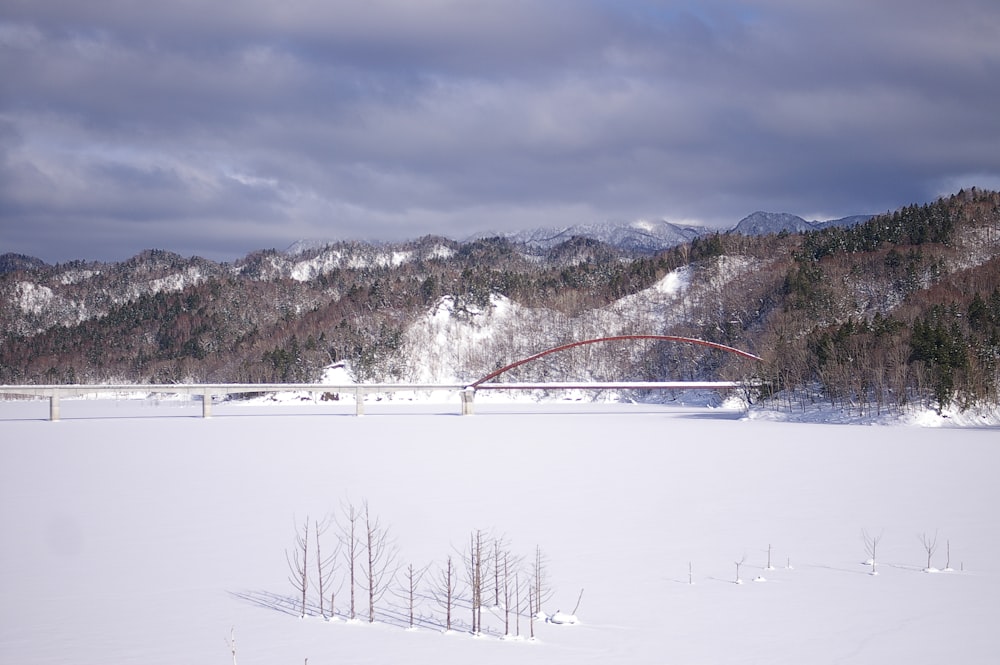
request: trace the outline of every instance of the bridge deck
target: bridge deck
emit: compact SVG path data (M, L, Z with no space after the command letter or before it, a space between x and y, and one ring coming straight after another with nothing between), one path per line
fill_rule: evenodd
M234 394L290 392L349 394L355 395L356 415L364 414L364 399L369 394L404 392L424 392L445 391L458 393L461 398L463 415L472 415L474 397L476 390L661 390L728 389L740 387L743 383L731 381L700 382L670 381L666 382L547 382L525 383L439 384L156 384L109 384L93 385L71 384L19 385L0 385L0 394L41 397L50 399L50 420L60 420L60 398L104 394L116 395L141 394L186 394L201 398L203 417L210 417L214 397Z
M740 382L730 381L717 381L713 382L697 381L671 381L669 382L550 382L528 383L484 383L476 385L476 390L647 390L721 389L737 388L745 384Z

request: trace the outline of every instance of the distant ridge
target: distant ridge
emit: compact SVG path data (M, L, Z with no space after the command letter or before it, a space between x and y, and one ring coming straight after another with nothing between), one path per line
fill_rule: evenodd
M0 256L0 274L43 267L47 265L44 261L35 257L14 253L5 253Z
M495 236L499 236L516 243L543 250L549 249L574 238L582 237L599 241L617 248L636 253L654 253L689 241L710 231L703 227L677 225L664 220L640 221L627 222L609 222L577 225L556 229L534 229L502 233L479 233L473 239Z
M810 222L798 216L788 213L776 213L757 211L742 219L733 230L733 232L751 236L765 235L786 232L793 233L806 232L829 227L852 226L867 221L873 215L855 215L824 222L814 221Z
M531 250L545 252L575 238L594 240L634 255L653 254L691 241L705 235L729 232L752 236L775 234L783 232L798 233L833 227L854 226L870 219L875 215L855 215L827 221L808 221L794 214L757 211L745 217L729 230L677 224L663 220L644 220L580 224L559 228L538 228L504 232L481 232L459 241L440 236L428 236L418 239L400 242L364 240L300 239L277 253L291 257L320 252L335 245L351 245L356 252L360 247L381 248L404 247L409 249L430 243L459 245L493 237L500 237ZM0 255L0 275L12 272L42 268L50 265L41 259L18 253L10 252ZM147 250L132 259L137 260L150 252L179 259L178 255L160 250ZM272 252L277 250L257 250L238 262L244 262L258 254Z
M810 223L798 216L788 213L776 213L757 211L743 218L734 228L734 232L746 235L765 235L784 231L791 232L801 232L810 230L814 228Z

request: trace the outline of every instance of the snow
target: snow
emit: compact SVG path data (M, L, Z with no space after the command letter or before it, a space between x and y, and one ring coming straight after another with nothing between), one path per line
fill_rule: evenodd
M342 253L334 250L326 250L314 258L297 262L293 264L290 273L290 278L297 281L309 281L321 275L332 271L340 266L342 261Z
M469 355L477 352L488 354L494 350L489 342L495 339L512 339L517 337L515 330L520 322L533 315L534 311L523 307L503 296L493 294L485 307L458 301L454 296L444 296L421 317L408 327L404 336L406 349L404 357L417 359L411 368L408 380L419 383L461 383L458 377L469 363ZM475 380L468 376L463 380ZM486 351L476 351L485 347Z
M66 271L59 276L59 283L65 286L77 284L100 275L101 271L97 270L81 269L79 270L71 269Z
M428 259L447 259L455 255L455 252L452 248L439 244L433 247L428 253Z
M151 280L144 289L140 286L131 293L127 300L133 300L138 298L143 293L155 294L161 292L178 292L182 291L189 286L197 284L205 280L199 269L195 267L191 267L182 273L175 273L162 278Z
M565 613L557 610L553 615L545 619L547 622L559 625L574 625L580 622L576 616L576 615Z
M62 400L63 421L51 423L45 401L0 401L0 661L14 663L231 663L229 640L234 635L238 663L327 663L677 663L993 663L999 650L1000 536L996 518L1000 448L995 427L891 426L783 422L722 408L608 404L479 404L475 416L461 417L455 404L374 403L358 418L350 404L290 402L268 406L220 402L205 421L196 401ZM545 551L553 597L542 609L551 618L575 609L576 626L535 620L535 640L527 639L528 617L521 617L521 639L502 640L503 611L484 610L485 635L472 638L461 625L448 634L428 621L411 631L399 617L383 611L375 624L294 617L281 604L295 595L287 580L285 549L294 544L295 521L336 511L343 501L368 501L399 545L402 562L422 566L462 550L474 528L502 534L515 552L529 558L537 545ZM941 534L933 566L945 566L943 542L950 543L951 570L928 574L920 533ZM742 580L764 577L769 545L774 560L796 564L766 571L767 584L734 584L734 562L743 557ZM861 529L880 534L877 577L869 574ZM432 602L423 603L423 615L439 613Z
M24 312L35 314L40 314L52 305L55 296L51 288L33 283L22 281L15 284L15 294L18 305Z
M651 288L656 292L665 295L676 295L682 292L687 287L689 280L690 272L686 267L669 273Z
M325 248L314 257L294 262L291 267L289 273L290 278L297 281L308 281L342 267L358 270L374 267L398 267L412 260L412 252L408 251L373 252L364 247L360 252L346 252L329 248ZM290 253L294 255L300 249L293 249Z

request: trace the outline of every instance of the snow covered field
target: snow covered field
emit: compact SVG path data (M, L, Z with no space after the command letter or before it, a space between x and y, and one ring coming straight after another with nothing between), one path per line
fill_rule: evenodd
M65 401L62 422L48 422L45 401L0 402L0 662L21 664L232 663L226 640L234 629L237 663L548 663L995 663L1000 653L1000 484L999 429L777 423L722 409L644 405L477 405L476 416L460 417L456 405L372 406L365 417L353 417L353 404L217 405L214 419L202 420L196 402ZM512 550L529 558L538 544L547 556L554 595L543 610L569 612L584 589L576 626L536 623L534 641L442 632L428 624L409 632L387 613L374 625L303 618L266 606L266 598L296 595L288 581L285 550L294 544L295 520L337 511L344 501L368 502L399 545L401 564L435 565L464 548L477 527L506 537ZM948 540L953 571L928 573L921 535L939 535L932 566L944 569ZM870 575L862 529L880 535L877 576ZM502 631L503 620L487 613L486 627ZM434 602L423 602L422 614L441 614ZM775 570L765 570L769 544Z

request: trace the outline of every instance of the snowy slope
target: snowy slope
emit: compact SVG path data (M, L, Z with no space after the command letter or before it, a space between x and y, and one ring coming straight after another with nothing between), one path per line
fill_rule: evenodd
M683 301L687 294L691 270L686 267L669 274L649 288L614 302L602 309L588 310L575 317L553 310L528 308L499 295L492 296L488 307L471 306L447 295L407 329L403 356L408 361L408 381L416 383L472 382L481 377L483 367L495 368L566 342L633 333L655 333L680 319L684 313ZM615 360L597 350L581 349L584 356L567 365L566 372L558 378L580 380L609 372L603 366ZM547 371L545 364L528 369L536 371Z

